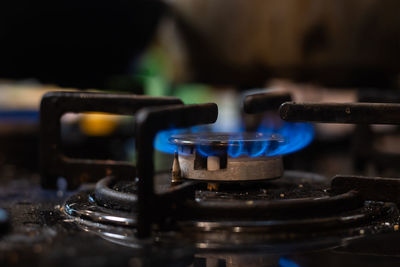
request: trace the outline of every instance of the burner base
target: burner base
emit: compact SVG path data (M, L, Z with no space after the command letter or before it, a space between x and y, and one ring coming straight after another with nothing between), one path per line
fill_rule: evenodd
M214 168L211 170L206 165L203 169L196 166L196 154L191 154L189 155L179 155L179 161L182 177L186 179L220 182L243 181L251 181L273 179L281 177L283 174L283 167L282 158L278 156L276 157L259 157L255 158L247 157L239 157L235 158L227 157L226 168Z

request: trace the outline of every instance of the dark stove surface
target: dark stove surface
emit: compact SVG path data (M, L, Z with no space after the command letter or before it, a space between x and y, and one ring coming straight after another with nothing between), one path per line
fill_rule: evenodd
M305 240L273 243L265 243L264 247L255 250L250 246L246 249L235 250L214 248L205 249L193 246L189 243L183 242L159 242L155 238L139 241L132 238L128 247L122 238L118 241L112 234L106 235L99 230L95 231L89 227L84 227L73 221L62 212L63 203L76 193L57 190L45 190L40 187L37 175L27 174L20 174L2 180L0 192L1 206L9 213L11 228L0 237L0 260L1 266L125 266L274 266L281 267L304 266L397 266L400 261L400 233L396 231L374 234L367 234L344 238L337 236L327 236L316 239L310 238ZM215 198L220 193L212 192L205 194L200 192L199 197ZM303 185L297 193L300 198L309 185ZM382 221L381 224L394 227L391 222ZM323 195L324 191L317 190L316 197ZM282 198L281 193L271 194L276 198ZM130 190L125 188L126 193Z
M9 213L11 228L4 234L0 236L0 266L7 266L130 266L185 266L190 263L189 252L184 248L177 249L173 248L159 248L147 245L142 248L135 249L109 242L95 234L86 232L70 221L60 212L60 208L64 202L73 192L54 191L42 189L39 184L39 176L25 174L2 182L0 188L0 201L2 207Z

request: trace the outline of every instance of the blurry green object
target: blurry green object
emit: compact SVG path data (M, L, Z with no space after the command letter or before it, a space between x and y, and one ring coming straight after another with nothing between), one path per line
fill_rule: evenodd
M170 82L168 81L165 69L166 67L165 60L165 56L162 50L154 46L146 52L143 56L140 62L138 67L137 76L141 81L143 85L144 92L146 95L157 96L165 96L170 95Z
M169 90L168 83L163 77L159 77L156 76L152 77L146 77L144 80L144 91L146 95L157 96L164 96L169 95Z
M143 90L146 95L157 96L175 96L183 100L185 104L196 103L203 103L212 101L214 93L211 87L200 84L187 84L172 86L171 80L169 77L167 69L167 57L162 49L154 46L144 54L140 62L137 75L143 85Z
M174 96L175 96L181 99L186 104L204 103L208 102L212 102L214 98L214 92L211 87L205 85L199 84L184 84L176 87L174 91Z

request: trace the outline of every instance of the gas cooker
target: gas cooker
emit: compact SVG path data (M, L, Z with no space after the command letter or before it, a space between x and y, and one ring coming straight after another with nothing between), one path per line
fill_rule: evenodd
M41 107L41 176L14 170L1 176L1 206L6 212L0 214L1 237L0 241L1 261L3 266L32 264L45 266L62 265L88 265L101 266L116 265L139 266L155 265L188 266L322 266L358 266L397 266L400 251L395 244L400 241L398 205L399 183L398 179L347 175L338 175L331 179L319 174L302 171L282 170L281 157L266 155L260 159L248 157L231 157L225 153L230 146L237 146L237 142L226 142L226 134L200 134L172 135L169 142L179 145L171 172L154 172L153 153L153 141L157 133L171 126L182 127L214 122L218 112L215 104L184 105L178 99L86 93L58 92L45 95ZM67 112L83 112L94 111L135 115L137 166L124 162L70 158L64 155L60 147L60 117ZM304 104L286 103L281 108L281 115L285 120L357 123L364 128L369 123L399 123L393 112L399 108L394 104ZM247 96L244 108L249 112L258 112L278 96L269 94ZM199 146L218 146L217 153L198 160L201 164L184 166ZM245 172L231 171L228 162L238 160L243 166L256 160L258 166L252 168L263 177L252 178L251 168ZM264 141L279 143L282 138L272 135L245 134L245 143ZM364 154L364 161L371 160L370 154ZM279 101L288 99L286 95L278 97ZM214 174L226 171L230 175ZM270 167L262 169L265 164Z

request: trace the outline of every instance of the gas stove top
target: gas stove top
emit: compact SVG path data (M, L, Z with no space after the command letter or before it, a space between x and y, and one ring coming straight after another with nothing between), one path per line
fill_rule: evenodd
M332 178L314 172L284 169L285 155L307 146L313 138L312 128L302 121L310 121L358 124L355 133L359 142L365 134L373 131L368 125L377 123L398 124L397 105L360 103L345 104L285 103L279 108L282 119L296 123L280 123L277 128L235 133L193 132L169 130L171 126L182 128L215 122L218 112L216 104L184 105L179 99L93 93L59 92L44 95L41 107L41 176L16 169L7 170L2 175L0 191L0 261L3 266L24 266L28 264L47 266L110 266L278 266L282 267L303 266L397 266L400 258L400 250L395 244L400 241L399 227L400 179L370 176L338 175ZM61 115L67 113L104 112L135 116L136 164L107 160L80 159L66 156L61 147ZM259 113L276 109L282 101L291 100L289 95L264 94L246 96L243 109L248 113ZM153 151L161 147L154 141L159 132L167 130L167 137L163 140L172 154L171 171L155 172ZM361 146L355 141L354 149L359 168L376 159L372 145Z

